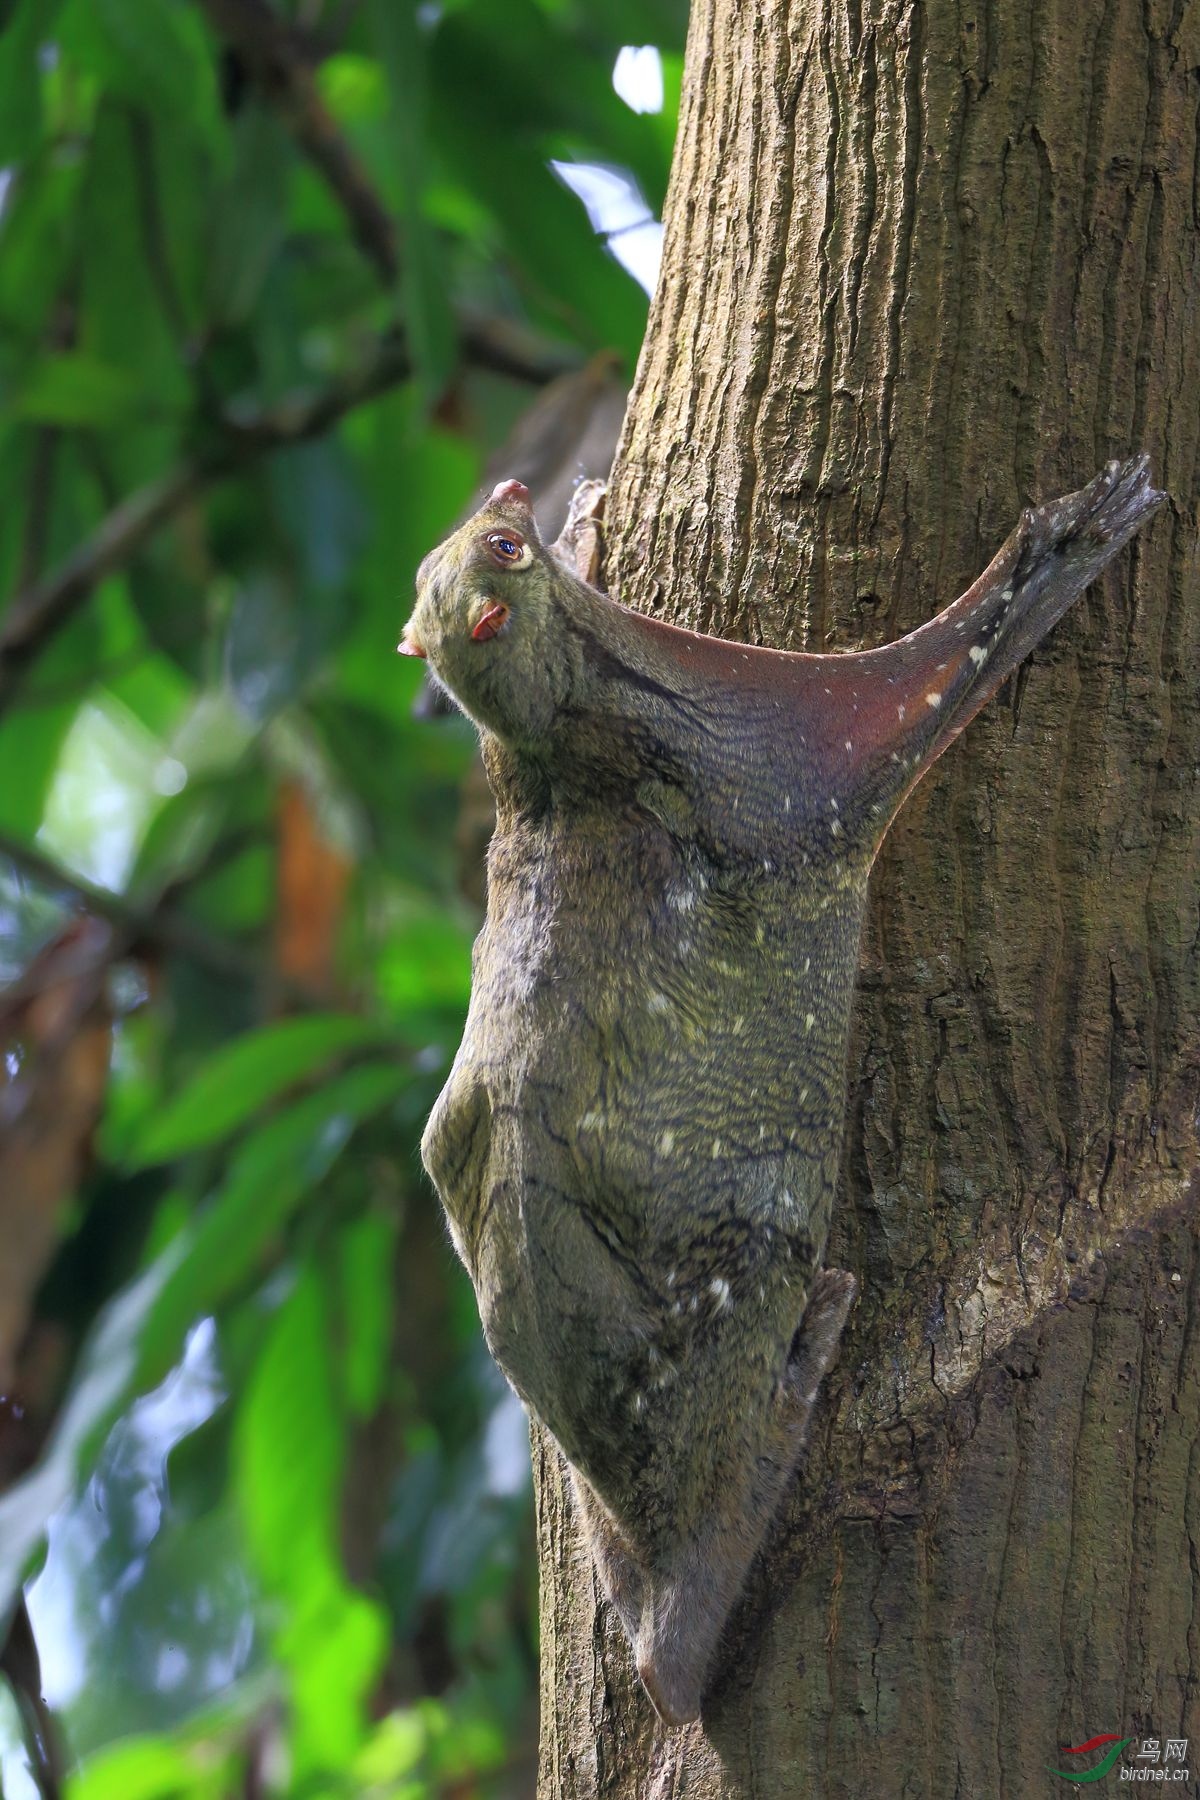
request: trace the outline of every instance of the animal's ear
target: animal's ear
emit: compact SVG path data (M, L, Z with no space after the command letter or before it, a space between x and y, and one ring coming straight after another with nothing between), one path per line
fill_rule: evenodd
M1084 489L1026 513L991 564L967 592L929 622L897 642L870 653L804 658L829 694L822 721L820 752L829 759L832 791L839 791L843 820L860 814L855 841L880 840L903 797L1124 545L1165 496L1150 488L1145 455L1121 465L1114 461Z

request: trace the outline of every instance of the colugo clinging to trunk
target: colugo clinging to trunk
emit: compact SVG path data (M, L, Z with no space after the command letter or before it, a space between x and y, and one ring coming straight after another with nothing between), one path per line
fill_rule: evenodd
M901 641L863 654L795 654L728 643L644 617L579 580L542 545L523 485L503 481L480 511L423 561L402 648L423 658L478 728L498 814L464 1038L421 1147L476 1292L488 1344L518 1395L552 1434L569 1465L595 1560L655 1708L670 1723L696 1716L725 1623L801 1453L819 1383L833 1357L856 1286L852 1275L820 1268L839 1164L849 1024L869 870L889 823L913 785L1158 504L1143 458L1110 466L1085 489L1025 515L988 569L959 600Z

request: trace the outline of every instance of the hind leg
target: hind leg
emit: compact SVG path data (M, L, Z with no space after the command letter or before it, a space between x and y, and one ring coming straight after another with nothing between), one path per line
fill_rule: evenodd
M572 1468L570 1472L576 1500L590 1551L606 1595L616 1610L631 1644L636 1638L642 1614L644 1586L642 1573L627 1546L613 1518L582 1476Z
M639 1673L657 1711L668 1723L681 1724L698 1716L720 1637L753 1560L800 1459L820 1384L834 1358L857 1286L854 1276L842 1271L826 1270L815 1276L777 1395L773 1439L757 1456L743 1486L732 1483L718 1499L716 1509L699 1532L679 1544L668 1566L648 1570L644 1579L645 1604L634 1644Z

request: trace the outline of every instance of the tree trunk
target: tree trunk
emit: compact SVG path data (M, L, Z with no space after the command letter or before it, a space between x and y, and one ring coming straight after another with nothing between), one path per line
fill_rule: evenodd
M876 868L851 1057L841 1203L825 1260L858 1273L861 1293L792 1501L726 1641L723 1670L699 1724L675 1733L657 1724L593 1579L555 1452L535 1442L543 1591L542 1798L963 1796L967 1800L1070 1791L1046 1766L1083 1770L1098 1758L1060 1753L1095 1735L1187 1739L1194 1781L1200 1761L1200 1264L1197 1207L1200 570L1195 539L1200 380L1200 7L1175 0L918 5L895 0L695 0L661 281L611 491L608 585L630 603L711 632L800 649L875 646L919 624L973 580L1027 503L1078 487L1109 457L1145 447L1170 504L936 768L901 814Z

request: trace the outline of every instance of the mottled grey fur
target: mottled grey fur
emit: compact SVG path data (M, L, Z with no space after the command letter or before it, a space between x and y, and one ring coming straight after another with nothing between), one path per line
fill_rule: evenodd
M552 1433L570 1467L597 1566L658 1713L674 1723L696 1716L723 1626L798 1461L819 1384L833 1356L856 1285L851 1275L820 1269L839 1161L848 1028L869 869L891 817L925 770L1137 528L1158 501L1141 460L1110 467L1083 491L1027 515L974 588L919 631L879 651L837 656L794 655L728 644L651 621L576 579L542 546L522 488L510 482L423 564L407 638L478 726L499 817L489 859L488 916L475 948L471 1005L460 1052L424 1135L423 1156L476 1289L488 1344L519 1396ZM491 638L471 636L480 619L498 605L509 610ZM501 566L495 535L520 552L520 566Z

